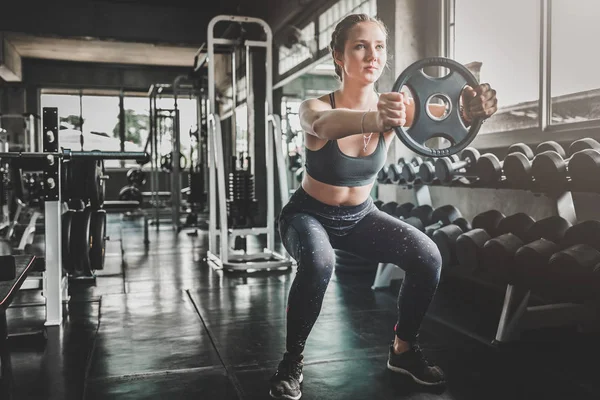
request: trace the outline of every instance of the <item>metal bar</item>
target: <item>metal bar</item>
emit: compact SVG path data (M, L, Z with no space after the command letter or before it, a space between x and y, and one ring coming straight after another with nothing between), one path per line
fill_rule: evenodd
M226 188L224 164L222 141L221 123L219 117L215 114L215 135L213 136L213 140L215 152L214 157L216 162L217 176L216 174L218 187L217 190L219 205L219 221L221 238L220 236L220 250L219 255L224 262L228 261L228 248L227 231L228 233Z
M265 41L246 40L245 42L244 40L244 46L249 47L261 47L266 48L268 45L269 44Z
M215 254L217 253L217 228L216 224L217 220L216 215L218 205L216 201L216 164L214 156L215 149L213 147L214 138L216 129L217 117L212 114L208 114L207 119L208 123L207 164L208 162L209 188L208 206L209 208L209 252Z
M246 85L246 98L247 110L246 114L247 118L247 127L248 149L249 156L251 160L255 160L255 130L253 106L254 101L254 97L252 83L252 55L249 47L247 44L245 48L246 52L245 68L246 67L245 79ZM252 162L250 166L249 165L250 174L255 175L255 162Z
M226 39L222 38L214 38L213 40L213 44L226 45L236 45L240 43L239 40Z
M283 151L284 150L280 147L283 142L281 130L281 120L279 115L271 114L268 119L273 123L274 133L273 131L274 138L274 142L276 146L275 151L275 159L277 167L277 171L279 180L280 197L282 208L288 201L289 194L288 189L287 175Z
M270 26L263 22L262 24L266 34L266 60L265 64L266 72L266 106L264 111L265 125L266 160L267 184L267 226L268 230L267 237L267 247L270 251L275 249L275 231L274 198L274 166L273 153L274 143L273 136L270 132L268 120L269 116L273 114L273 83L272 60L272 34Z
M550 124L550 118L551 116L549 104L549 97L551 88L550 73L550 35L549 31L550 9L550 0L540 0L540 47L539 70L540 81L538 102L539 106L539 118L538 122L541 130L545 131Z

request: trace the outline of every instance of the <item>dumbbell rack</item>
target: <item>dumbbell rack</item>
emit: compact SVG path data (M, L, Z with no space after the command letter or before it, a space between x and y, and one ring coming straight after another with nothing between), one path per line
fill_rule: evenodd
M526 288L507 284L502 311L500 317L496 334L492 343L499 344L517 340L522 331L547 327L554 327L577 324L581 326L588 326L592 329L597 329L599 311L596 307L584 304L566 303L530 306L531 291ZM553 198L555 206L554 214L563 218L573 225L577 222L577 218L571 190L554 193L545 193ZM372 286L374 290L390 287L391 280L404 278L404 271L396 265L387 263L380 263ZM432 205L431 198L428 185L413 185L417 205ZM486 284L473 277L467 277L480 283Z
M531 294L529 289L510 284L508 284L506 290L503 306L496 334L493 343L498 344L518 340L520 333L525 330L570 325L584 325L592 322L598 318L598 310L587 305L571 303L548 304L533 306L529 306ZM556 215L560 216L573 225L577 223L577 219L571 191L566 191L553 196L556 201Z

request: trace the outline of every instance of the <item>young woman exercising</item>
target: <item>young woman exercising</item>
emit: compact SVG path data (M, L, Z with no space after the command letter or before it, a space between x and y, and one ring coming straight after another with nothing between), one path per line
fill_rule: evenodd
M414 103L402 94L395 92L377 94L373 88L387 62L386 46L387 30L381 20L362 14L354 14L346 17L335 27L330 46L336 72L341 80L341 87L328 95L304 101L299 110L301 125L305 132L306 162L302 184L284 207L279 217L279 230L285 248L299 265L288 297L286 350L276 372L270 380L270 396L277 399L300 399L301 393L303 350L309 334L319 315L323 299L335 265L335 249L345 250L370 260L398 265L406 271L398 296L398 318L394 330L394 341L390 346L387 366L390 370L410 376L415 382L426 385L437 385L444 382L444 374L440 368L429 363L424 357L417 342L420 325L438 286L441 264L441 256L434 242L421 231L377 209L369 195L378 171L384 166L388 147L395 136L394 126L411 126L414 115ZM473 88L467 87L463 93L464 117L467 123L474 118L488 118L497 111L496 91L486 83ZM444 115L442 107L431 106L430 113Z

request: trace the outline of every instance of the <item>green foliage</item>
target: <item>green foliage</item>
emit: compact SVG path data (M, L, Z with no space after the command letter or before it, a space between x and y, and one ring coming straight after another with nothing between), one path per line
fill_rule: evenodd
M80 130L82 125L82 124L85 120L79 117L81 116L78 115L69 115L65 117L60 117L60 122L61 128L72 129Z
M142 135L147 136L149 129L149 117L145 114L137 114L134 110L126 109L125 112L125 141L129 141L142 146L142 141L141 139ZM120 138L120 126L118 122L113 129L113 137Z

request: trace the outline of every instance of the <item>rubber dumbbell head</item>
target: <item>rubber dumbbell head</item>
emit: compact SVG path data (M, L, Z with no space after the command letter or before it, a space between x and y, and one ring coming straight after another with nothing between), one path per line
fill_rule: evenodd
M461 169L465 169L464 174L468 174L470 169L475 166L480 155L478 150L469 146L461 152L460 161L453 163L449 158L440 158L436 160L435 167L435 173L440 182L444 184L450 183Z
M600 252L592 247L585 244L579 244L560 251L552 255L548 263L546 274L547 283L538 289L542 294L546 293L558 302L577 302L589 300L591 294L586 290L581 290L587 286L586 282L594 278L596 266L600 263Z
M600 150L600 143L596 140L592 138L583 138L574 141L570 144L569 149L569 155L572 156L576 153L583 150L587 149Z
M414 182L417 178L418 167L425 161L420 157L415 157L411 162L404 165L402 169L402 176L405 181L409 183Z
M399 218L407 218L410 214L411 211L415 208L414 204L410 202L406 202L406 203L399 204L396 208L394 215Z
M461 213L455 206L451 205L445 205L435 209L432 214L430 222L425 228L425 234L431 235L435 230L447 225L451 224L457 219L462 217Z
M565 232L560 241L552 241L544 238L536 240L525 245L515 253L515 261L514 282L524 287L537 288L540 281L544 280L548 271L548 263L551 256L561 250L579 245L585 245L600 251L600 221L588 220L570 226Z
M477 177L481 183L487 184L501 181L503 174L503 168L504 162L499 160L497 156L491 153L488 153L481 155L476 164L475 169ZM508 148L508 154L515 153L520 153L530 160L532 160L534 156L532 149L524 143L515 143Z
M557 244L561 242L568 228L572 226L570 222L559 216L552 216L536 221L524 234L524 240L511 233L504 234L490 240L484 245L483 252L483 264L488 272L505 283L509 283L514 282L515 276L515 255L518 249L524 245L540 239L544 239Z
M503 218L505 218L504 214L497 210L493 209L479 214L474 217L472 221L472 229L471 229L458 237L455 244L455 249L458 268L466 274L472 274L477 270L481 261L481 250L486 242L494 236L498 225Z
M391 202L384 203L380 208L381 211L393 216L396 210L396 208L398 205L399 204L395 201L389 201Z
M568 171L571 181L572 189L576 191L588 191L595 192L600 189L600 152L594 149L585 149L576 152L571 156L568 167Z
M388 165L384 165L377 175L377 182L383 184L390 183L389 178L388 180L389 167Z
M555 141L546 141L541 143L536 146L535 154L537 155L543 153L541 152L550 151L554 151L558 153L562 158L566 158L566 153L564 149L560 144Z
M523 154L515 152L507 155L504 159L502 168L507 183L509 183L513 188L526 189L532 187L532 174L531 169L532 161Z
M538 186L545 189L562 189L564 185L568 182L571 158L565 159L557 151L544 151L544 152L537 154L532 163L531 172ZM594 141L582 141L576 146L593 145ZM588 150L598 151L593 148Z
M442 259L442 266L444 267L457 264L456 249L456 241L460 235L470 230L471 226L466 218L459 217L451 224L442 227L434 231L432 235L432 239L440 252Z
M403 180L402 173L402 169L403 165L391 163L388 167L387 176L389 182L393 184L397 184L401 182Z
M433 183L436 179L435 169L435 165L433 160L429 160L431 161L426 161L422 163L419 167L418 175L421 180L424 184L429 184ZM455 163L460 161L459 155L454 154L449 157L451 163Z

